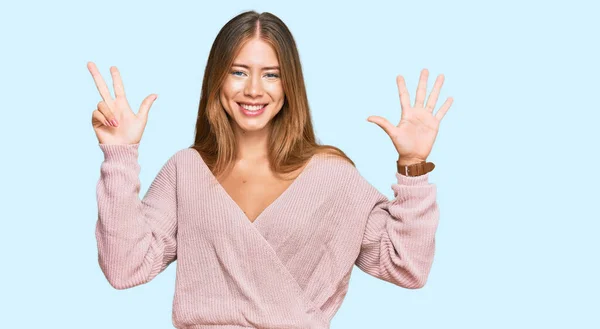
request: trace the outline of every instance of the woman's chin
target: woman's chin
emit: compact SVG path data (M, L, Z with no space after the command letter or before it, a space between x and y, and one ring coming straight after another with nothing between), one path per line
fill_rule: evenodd
M257 131L264 129L268 122L263 121L265 120L260 119L256 118L258 119L244 119L237 121L237 125L244 131L248 132Z

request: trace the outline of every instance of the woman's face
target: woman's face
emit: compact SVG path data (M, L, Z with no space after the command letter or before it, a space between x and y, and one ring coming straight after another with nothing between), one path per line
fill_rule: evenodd
M236 125L244 131L257 131L265 128L273 117L281 110L284 102L284 94L280 76L279 65L276 54L269 44L259 39L252 39L245 44L235 59L230 71L220 91L220 99L221 103Z

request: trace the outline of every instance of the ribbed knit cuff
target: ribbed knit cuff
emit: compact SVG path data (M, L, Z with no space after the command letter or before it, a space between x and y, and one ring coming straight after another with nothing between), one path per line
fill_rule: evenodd
M98 143L99 146L103 152L105 160L113 160L120 161L124 160L133 159L137 160L138 154L139 143L133 144L104 144Z
M428 183L429 173L423 174L425 175L415 176L406 176L396 172L396 174L397 180L399 185L416 186L423 185L427 185Z

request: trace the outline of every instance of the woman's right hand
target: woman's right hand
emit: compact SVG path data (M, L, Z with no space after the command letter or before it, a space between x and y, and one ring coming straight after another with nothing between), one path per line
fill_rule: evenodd
M144 99L137 114L132 111L126 98L122 81L118 69L114 66L110 68L113 81L113 86L115 94L115 98L113 100L107 86L97 68L93 62L88 62L87 66L95 82L97 88L103 100L98 103L97 107L92 114L92 125L100 144L136 144L140 142L143 133L147 122L148 114L150 108L157 96L156 94L151 94ZM115 122L116 126L112 126L111 122Z

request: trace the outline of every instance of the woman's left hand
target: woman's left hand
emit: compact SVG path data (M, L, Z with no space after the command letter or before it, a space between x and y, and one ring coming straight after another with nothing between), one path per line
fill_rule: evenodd
M432 149L439 127L441 121L453 102L453 98L449 97L434 116L433 112L445 77L441 73L437 78L425 107L424 104L428 75L429 71L425 68L421 72L420 78L417 89L414 107L410 107L410 97L403 77L399 74L396 79L398 87L401 106L401 119L399 124L395 126L386 119L379 116L368 116L367 121L375 123L382 128L390 137L399 154L399 162L403 165L408 165L425 161Z

